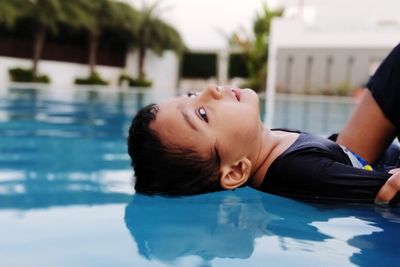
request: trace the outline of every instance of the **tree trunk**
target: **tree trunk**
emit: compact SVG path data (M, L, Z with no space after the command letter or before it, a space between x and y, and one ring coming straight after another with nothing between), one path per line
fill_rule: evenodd
M100 34L99 35L98 31L91 31L89 34L89 48L88 46L89 52L89 57L88 62L90 74L91 77L95 72L95 69L97 61L97 52Z
M138 64L138 79L141 80L145 79L144 67L144 63L146 54L146 48L143 46L139 46Z
M44 44L46 36L46 31L45 27L41 26L39 26L35 34L34 39L33 50L32 65L32 69L33 79L37 76L38 68L38 63L41 58Z

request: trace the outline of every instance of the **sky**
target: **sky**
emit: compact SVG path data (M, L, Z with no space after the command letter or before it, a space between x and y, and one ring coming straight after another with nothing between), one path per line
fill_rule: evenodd
M257 13L261 11L263 4L268 1L269 6L274 6L277 0L161 0L159 5L160 15L163 19L175 27L180 33L185 43L189 49L197 50L222 49L227 47L227 37L240 28L244 28L247 32L251 32L252 23ZM131 3L139 9L144 3L147 5L155 2L152 0L124 0Z

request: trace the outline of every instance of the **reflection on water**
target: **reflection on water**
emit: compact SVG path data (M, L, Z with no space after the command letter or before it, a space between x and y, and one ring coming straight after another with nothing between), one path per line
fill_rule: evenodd
M114 93L87 90L64 92L64 95L48 90L11 88L3 92L0 103L0 208L18 208L22 209L58 205L116 203L126 202L132 190L131 183L132 173L130 169L125 143L126 131L133 113L143 101L143 96L120 92Z
M126 209L125 222L138 246L139 253L147 259L170 263L176 262L188 256L197 256L202 262L202 266L212 265L226 258L256 260L262 258L273 262L280 266L292 266L298 264L298 259L310 266L346 266L350 265L373 266L385 266L393 262L400 251L399 241L391 237L400 233L400 210L396 208L387 209L370 205L352 205L348 206L316 205L272 196L249 189L241 189L234 192L226 192L176 199L135 195Z

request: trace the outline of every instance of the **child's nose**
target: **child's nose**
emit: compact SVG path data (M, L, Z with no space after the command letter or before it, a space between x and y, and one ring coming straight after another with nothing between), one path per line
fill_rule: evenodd
M204 91L202 95L205 98L220 99L222 97L222 93L219 87L220 86L213 85L209 85Z

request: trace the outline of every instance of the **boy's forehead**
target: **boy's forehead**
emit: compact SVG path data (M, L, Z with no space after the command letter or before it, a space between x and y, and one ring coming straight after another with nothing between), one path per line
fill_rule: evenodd
M160 135L163 140L170 144L175 145L181 147L189 147L197 151L202 154L208 155L210 149L206 146L200 148L195 145L200 143L196 142L200 136L204 134L203 131L196 131L191 128L190 127L185 120L184 115L186 109L185 106L185 97L175 97L173 98L165 99L164 101L160 102L159 107L155 121L153 121L150 127L154 130ZM203 141L201 144L206 144Z
M170 111L172 109L176 109L179 101L179 98L177 97L171 97L163 100L158 104L159 108L159 112L163 112L162 113L166 111Z
M181 116L177 116L179 115L179 106L180 104L177 98L173 97L174 98L170 98L166 99L159 103L158 107L159 107L156 117L155 121L153 123L153 127L157 131L163 131L163 132L169 129L176 128L180 128L180 127L183 122Z
M163 109L167 107L169 107L173 105L177 105L176 104L179 100L180 97L170 97L168 98L167 98L159 102L158 106L162 109Z

